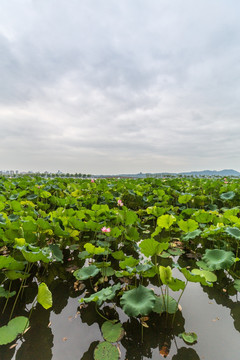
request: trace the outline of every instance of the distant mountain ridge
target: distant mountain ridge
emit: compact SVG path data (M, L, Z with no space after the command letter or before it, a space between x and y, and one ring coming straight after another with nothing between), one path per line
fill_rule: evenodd
M169 172L153 173L143 173L141 172L137 174L128 174L108 175L99 175L95 177L121 177L140 178L144 178L153 176L154 177L175 176L181 176L179 175L186 176L207 176L212 177L210 176L228 177L226 176L235 177L240 177L240 172L237 171L232 169L225 169L220 171L214 170L209 170L195 171L185 172L173 173Z

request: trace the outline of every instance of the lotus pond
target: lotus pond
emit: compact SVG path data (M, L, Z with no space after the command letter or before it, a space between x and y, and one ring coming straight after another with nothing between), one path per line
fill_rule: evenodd
M239 245L240 237L240 179L190 178L140 179L48 179L37 177L20 177L12 179L1 177L0 183L0 359L7 360L54 359L58 360L69 359L74 360L155 359L164 358L178 360L218 359L223 360L230 356L235 359L239 358L240 304L238 294L240 287Z

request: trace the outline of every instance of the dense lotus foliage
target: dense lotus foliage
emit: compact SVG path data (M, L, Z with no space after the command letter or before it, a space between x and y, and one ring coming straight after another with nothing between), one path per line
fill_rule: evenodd
M119 320L118 309L130 318L135 318L142 329L150 326L152 316L164 317L164 324L169 328L174 328L175 318L181 309L179 302L189 281L198 283L203 287L212 287L226 280L232 295L239 290L240 269L239 261L240 221L240 179L191 178L101 179L87 179L61 178L47 179L39 177L19 177L13 179L2 177L0 183L0 297L2 312L0 320L1 344L11 343L20 334L26 331L31 318L32 309L38 304L47 309L51 308L53 303L51 285L54 279L60 278L70 283L79 299L80 312L92 304L95 308L96 316L102 316L106 321L102 331L105 341L97 346L94 355L96 359L100 359L108 353L118 359L114 343L120 341L124 342L124 336L128 336ZM32 282L36 285L29 310L22 317L21 306L26 290ZM180 329L179 336L189 343L196 341L198 337L189 329ZM111 316L105 313L104 307L107 303L113 305L115 310ZM13 324L21 320L21 326L13 330ZM116 338L109 335L114 328Z

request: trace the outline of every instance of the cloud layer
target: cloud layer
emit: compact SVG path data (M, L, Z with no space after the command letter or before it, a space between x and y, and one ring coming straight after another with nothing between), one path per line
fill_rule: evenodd
M219 0L195 2L188 0L173 0L169 2L162 0L84 0L33 0L13 1L2 0L0 15L0 125L1 134L0 149L2 169L65 171L97 174L174 171L233 168L239 170L240 148L239 144L240 124L238 120L240 112L239 98L240 90L240 52L239 43L240 25L238 17L240 6L234 1Z

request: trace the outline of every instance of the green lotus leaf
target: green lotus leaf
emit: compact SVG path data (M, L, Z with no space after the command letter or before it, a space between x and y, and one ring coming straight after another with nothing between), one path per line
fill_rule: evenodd
M201 275L199 276L204 277L205 280L209 282L216 282L217 280L217 276L213 273L210 271L203 270L197 269L193 269L191 272L195 275Z
M147 257L156 255L161 254L163 250L167 250L169 246L169 243L160 243L152 238L142 240L139 246L141 250L142 253Z
M92 301L97 303L98 306L101 306L102 303L107 300L111 300L114 298L116 291L120 289L121 287L120 283L117 284L103 289L97 292L92 294L90 297L86 298L82 298L78 301L81 303L82 302L88 303Z
M18 261L13 258L14 257L8 256L0 256L0 269L4 269L3 268L10 270L23 270L26 264L26 262L24 261Z
M4 345L10 343L14 340L15 340L18 335L24 332L24 331L29 325L28 317L20 316L11 320L7 325L0 327L0 345Z
M193 196L192 194L183 194L178 197L178 202L181 204L185 204L191 200Z
M187 269L185 268L181 268L180 270L188 281L193 282L198 282L202 284L203 285L211 287L214 285L210 282L206 281L206 280L203 276L197 275L194 274Z
M175 256L179 256L185 253L184 250L183 250L179 248L170 248L172 249L168 249L168 253L171 255Z
M172 278L172 271L170 266L165 267L163 266L159 266L159 270L160 278L163 284L168 285L170 282L171 284Z
M128 265L128 267L132 267L132 268L136 266L139 262L139 260L134 258L131 256L127 257L125 257L125 260L119 262L119 265L121 269L125 269Z
M167 312L170 314L174 314L178 309L178 305L176 300L170 296L162 295L164 296L156 296L156 301L154 306L153 311L159 314L162 314L163 312Z
M198 228L198 224L195 220L189 219L186 221L185 221L181 219L182 220L178 221L178 225L180 228L182 230L187 233L192 232Z
M157 220L157 225L161 228L169 229L171 226L176 220L176 218L172 215L167 214L160 216Z
M93 277L97 275L100 271L101 270L94 265L91 265L87 267L84 267L75 271L74 271L73 275L75 276L77 280L85 280L91 277Z
M21 271L15 270L9 270L5 272L6 277L11 280L22 279L26 279L31 275L29 274Z
M63 254L58 244L50 244L49 247L52 252L53 257L58 261L63 262Z
M94 351L94 360L118 360L119 358L119 352L116 346L107 341L106 341L98 344Z
M198 210L198 211L194 213L194 217L197 222L200 223L208 223L212 221L213 219L213 214L208 212L204 210Z
M140 286L131 290L124 292L120 300L120 303L125 313L129 316L148 315L152 310L156 301L156 299L155 295L153 291L141 285Z
M198 267L204 270L209 271L209 269L207 265L204 261L197 261L196 264Z
M84 246L85 250L90 254L96 255L105 254L106 252L105 248L99 247L97 247L90 243L86 243Z
M152 263L144 263L142 264L138 264L136 267L136 272L141 273L143 273L151 269L152 267L153 269L154 264Z
M190 333L182 332L184 333L180 333L178 336L183 339L186 343L191 344L197 341L197 337L196 333L192 332Z
M225 231L231 236L238 240L240 240L240 229L236 227L228 227Z
M230 200L234 198L235 194L236 193L232 191L228 191L230 192L222 193L220 196L220 198L223 200Z
M51 253L49 248L41 248L30 245L27 246L23 246L21 249L21 251L25 259L29 262L33 262L42 261L45 263L49 263L51 258Z
M213 270L228 269L232 266L235 261L234 255L233 252L219 249L207 249L202 259L205 261L209 269L209 270Z
M116 251L112 253L111 254L112 257L117 260L123 260L125 259L125 255L123 251L121 250L117 251Z
M190 232L188 232L188 233L184 235L182 239L185 241L187 241L191 239L193 239L200 235L201 234L201 230L198 229Z
M240 279L235 279L234 282L234 287L239 293L240 291Z
M133 211L126 211L125 215L124 213L125 217L125 224L126 226L131 225L133 225L138 219L138 218L137 214Z
M10 298L11 297L15 295L16 293L16 291L10 292L7 290L5 290L3 286L0 286L0 297Z
M116 324L115 324L110 321L105 321L102 326L101 329L102 333L105 340L111 342L116 342L120 341L123 337L125 333L121 323L120 322Z
M41 283L38 287L38 292L37 299L38 303L39 303L46 309L50 309L48 308L52 307L52 294L48 287L45 283Z

